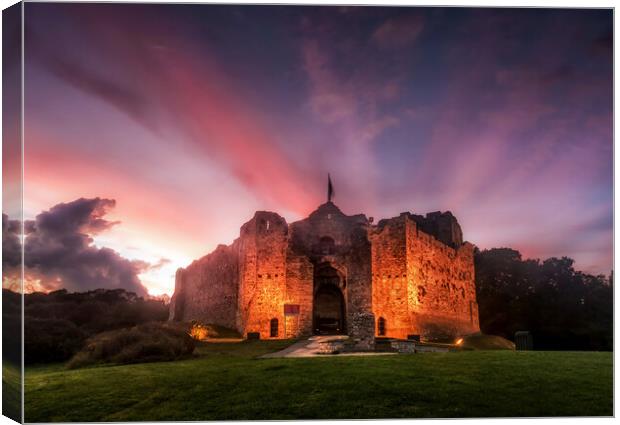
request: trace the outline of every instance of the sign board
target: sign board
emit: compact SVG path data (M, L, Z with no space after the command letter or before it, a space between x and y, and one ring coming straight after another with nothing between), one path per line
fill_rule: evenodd
M285 316L292 315L299 315L300 309L300 305L294 304L285 304L284 307L284 312Z

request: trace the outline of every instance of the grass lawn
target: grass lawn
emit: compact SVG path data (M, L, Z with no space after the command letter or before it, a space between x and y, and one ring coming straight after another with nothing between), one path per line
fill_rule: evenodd
M21 382L20 367L5 360L2 365L2 414L16 421L20 421L21 415Z
M476 351L359 357L256 359L258 355L284 348L290 341L253 341L240 343L207 343L198 349L198 357L183 361L65 370L62 365L27 368L25 383L25 418L27 422L86 421L272 419L352 418L480 417L604 415L613 415L612 353L584 352L542 352Z

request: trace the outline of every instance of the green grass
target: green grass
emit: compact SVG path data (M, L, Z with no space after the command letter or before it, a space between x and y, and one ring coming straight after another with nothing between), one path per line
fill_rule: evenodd
M254 342L205 344L198 349L199 357L176 362L97 367L67 371L60 365L26 369L26 422L78 421L143 421L252 419L371 418L466 417L612 415L612 353L574 352L471 351L363 357L325 357L298 359L256 359L259 355L279 349L291 342L283 341L252 341Z
M5 360L2 365L2 414L16 421L21 422L21 381L20 366L15 365Z

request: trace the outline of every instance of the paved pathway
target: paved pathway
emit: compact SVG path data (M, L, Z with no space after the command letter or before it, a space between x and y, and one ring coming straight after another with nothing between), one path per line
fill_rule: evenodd
M262 358L302 357L318 357L347 356L389 355L393 355L398 353L370 352L355 352L335 354L319 354L319 343L322 341L337 339L346 339L346 336L313 336L306 340L299 341L280 351L263 355Z

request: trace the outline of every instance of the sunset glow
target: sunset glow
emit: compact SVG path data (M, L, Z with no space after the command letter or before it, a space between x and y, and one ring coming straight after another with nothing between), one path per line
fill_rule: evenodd
M612 267L612 23L610 11L499 9L313 7L26 3L25 146L25 218L32 220L55 205L99 197L106 206L105 222L96 228L89 222L93 248L109 248L135 265L141 283L151 295L173 294L175 270L238 237L240 226L258 210L276 211L290 222L302 218L326 200L326 174L331 173L336 192L335 203L347 214L363 213L378 219L409 211L420 213L450 209L466 232L464 238L481 248L512 246L526 257L570 256L584 272L609 274ZM85 232L77 224L73 233Z

